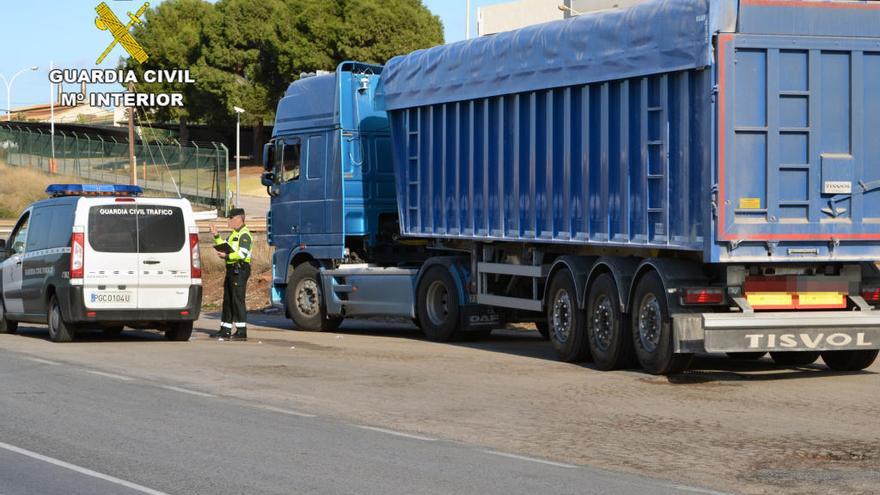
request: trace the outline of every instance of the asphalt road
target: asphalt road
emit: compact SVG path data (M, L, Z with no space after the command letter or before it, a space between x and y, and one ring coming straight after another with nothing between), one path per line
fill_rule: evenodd
M621 494L714 493L654 480L488 450L478 446L415 435L389 429L377 429L188 388L180 384L156 382L44 358L35 358L4 350L0 354L0 485L2 495L37 494L220 494L358 493L362 494L537 493Z

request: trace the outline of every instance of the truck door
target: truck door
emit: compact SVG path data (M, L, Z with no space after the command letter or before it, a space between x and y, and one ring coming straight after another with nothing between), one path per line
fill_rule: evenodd
M301 161L302 149L302 143L299 137L278 138L276 142L274 157L275 161L275 177L279 184L278 194L272 201L272 231L274 240L279 250L289 250L296 246L300 243L300 213L299 202L302 192L302 165Z
M880 77L880 51L876 39L738 34L720 34L718 44L718 232L720 241L853 241L880 240L880 141L875 137L880 125L880 92L876 92L876 82Z
M311 246L324 246L332 244L331 237L326 225L328 205L327 201L326 184L328 153L326 148L328 143L323 134L314 134L303 137L305 142L305 149L303 155L305 159L303 164L304 174L299 183L300 192L299 201L301 243Z
M24 301L22 296L23 268L24 257L29 228L30 211L26 211L21 217L9 238L7 246L10 252L10 256L2 262L2 289L6 312L18 314L24 313Z

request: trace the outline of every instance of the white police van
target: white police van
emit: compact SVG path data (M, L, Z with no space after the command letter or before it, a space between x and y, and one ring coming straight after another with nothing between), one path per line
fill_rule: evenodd
M110 335L118 334L124 327L161 329L169 340L181 341L190 339L194 320L199 316L202 294L198 231L190 204L187 199L145 198L139 186L58 184L47 188L50 198L30 205L19 218L8 240L0 243L0 333L15 332L19 322L47 324L52 341L69 343L79 331L99 329Z

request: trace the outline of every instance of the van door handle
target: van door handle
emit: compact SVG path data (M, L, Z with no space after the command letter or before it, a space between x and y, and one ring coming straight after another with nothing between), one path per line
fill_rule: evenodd
M142 263L149 265L155 265L160 263L160 261L156 260L146 260Z

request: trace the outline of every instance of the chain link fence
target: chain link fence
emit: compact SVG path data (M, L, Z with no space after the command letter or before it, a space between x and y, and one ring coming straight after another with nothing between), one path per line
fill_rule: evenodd
M2 124L0 128L0 160L11 166L34 168L50 174L91 183L125 184L130 183L129 140L103 135L55 130L53 159L53 137L45 131L19 127L14 124ZM223 215L229 207L228 177L229 151L223 143L181 143L170 138L159 141L139 141L134 145L137 167L137 183L153 196L172 197L185 197L194 203L215 208Z

